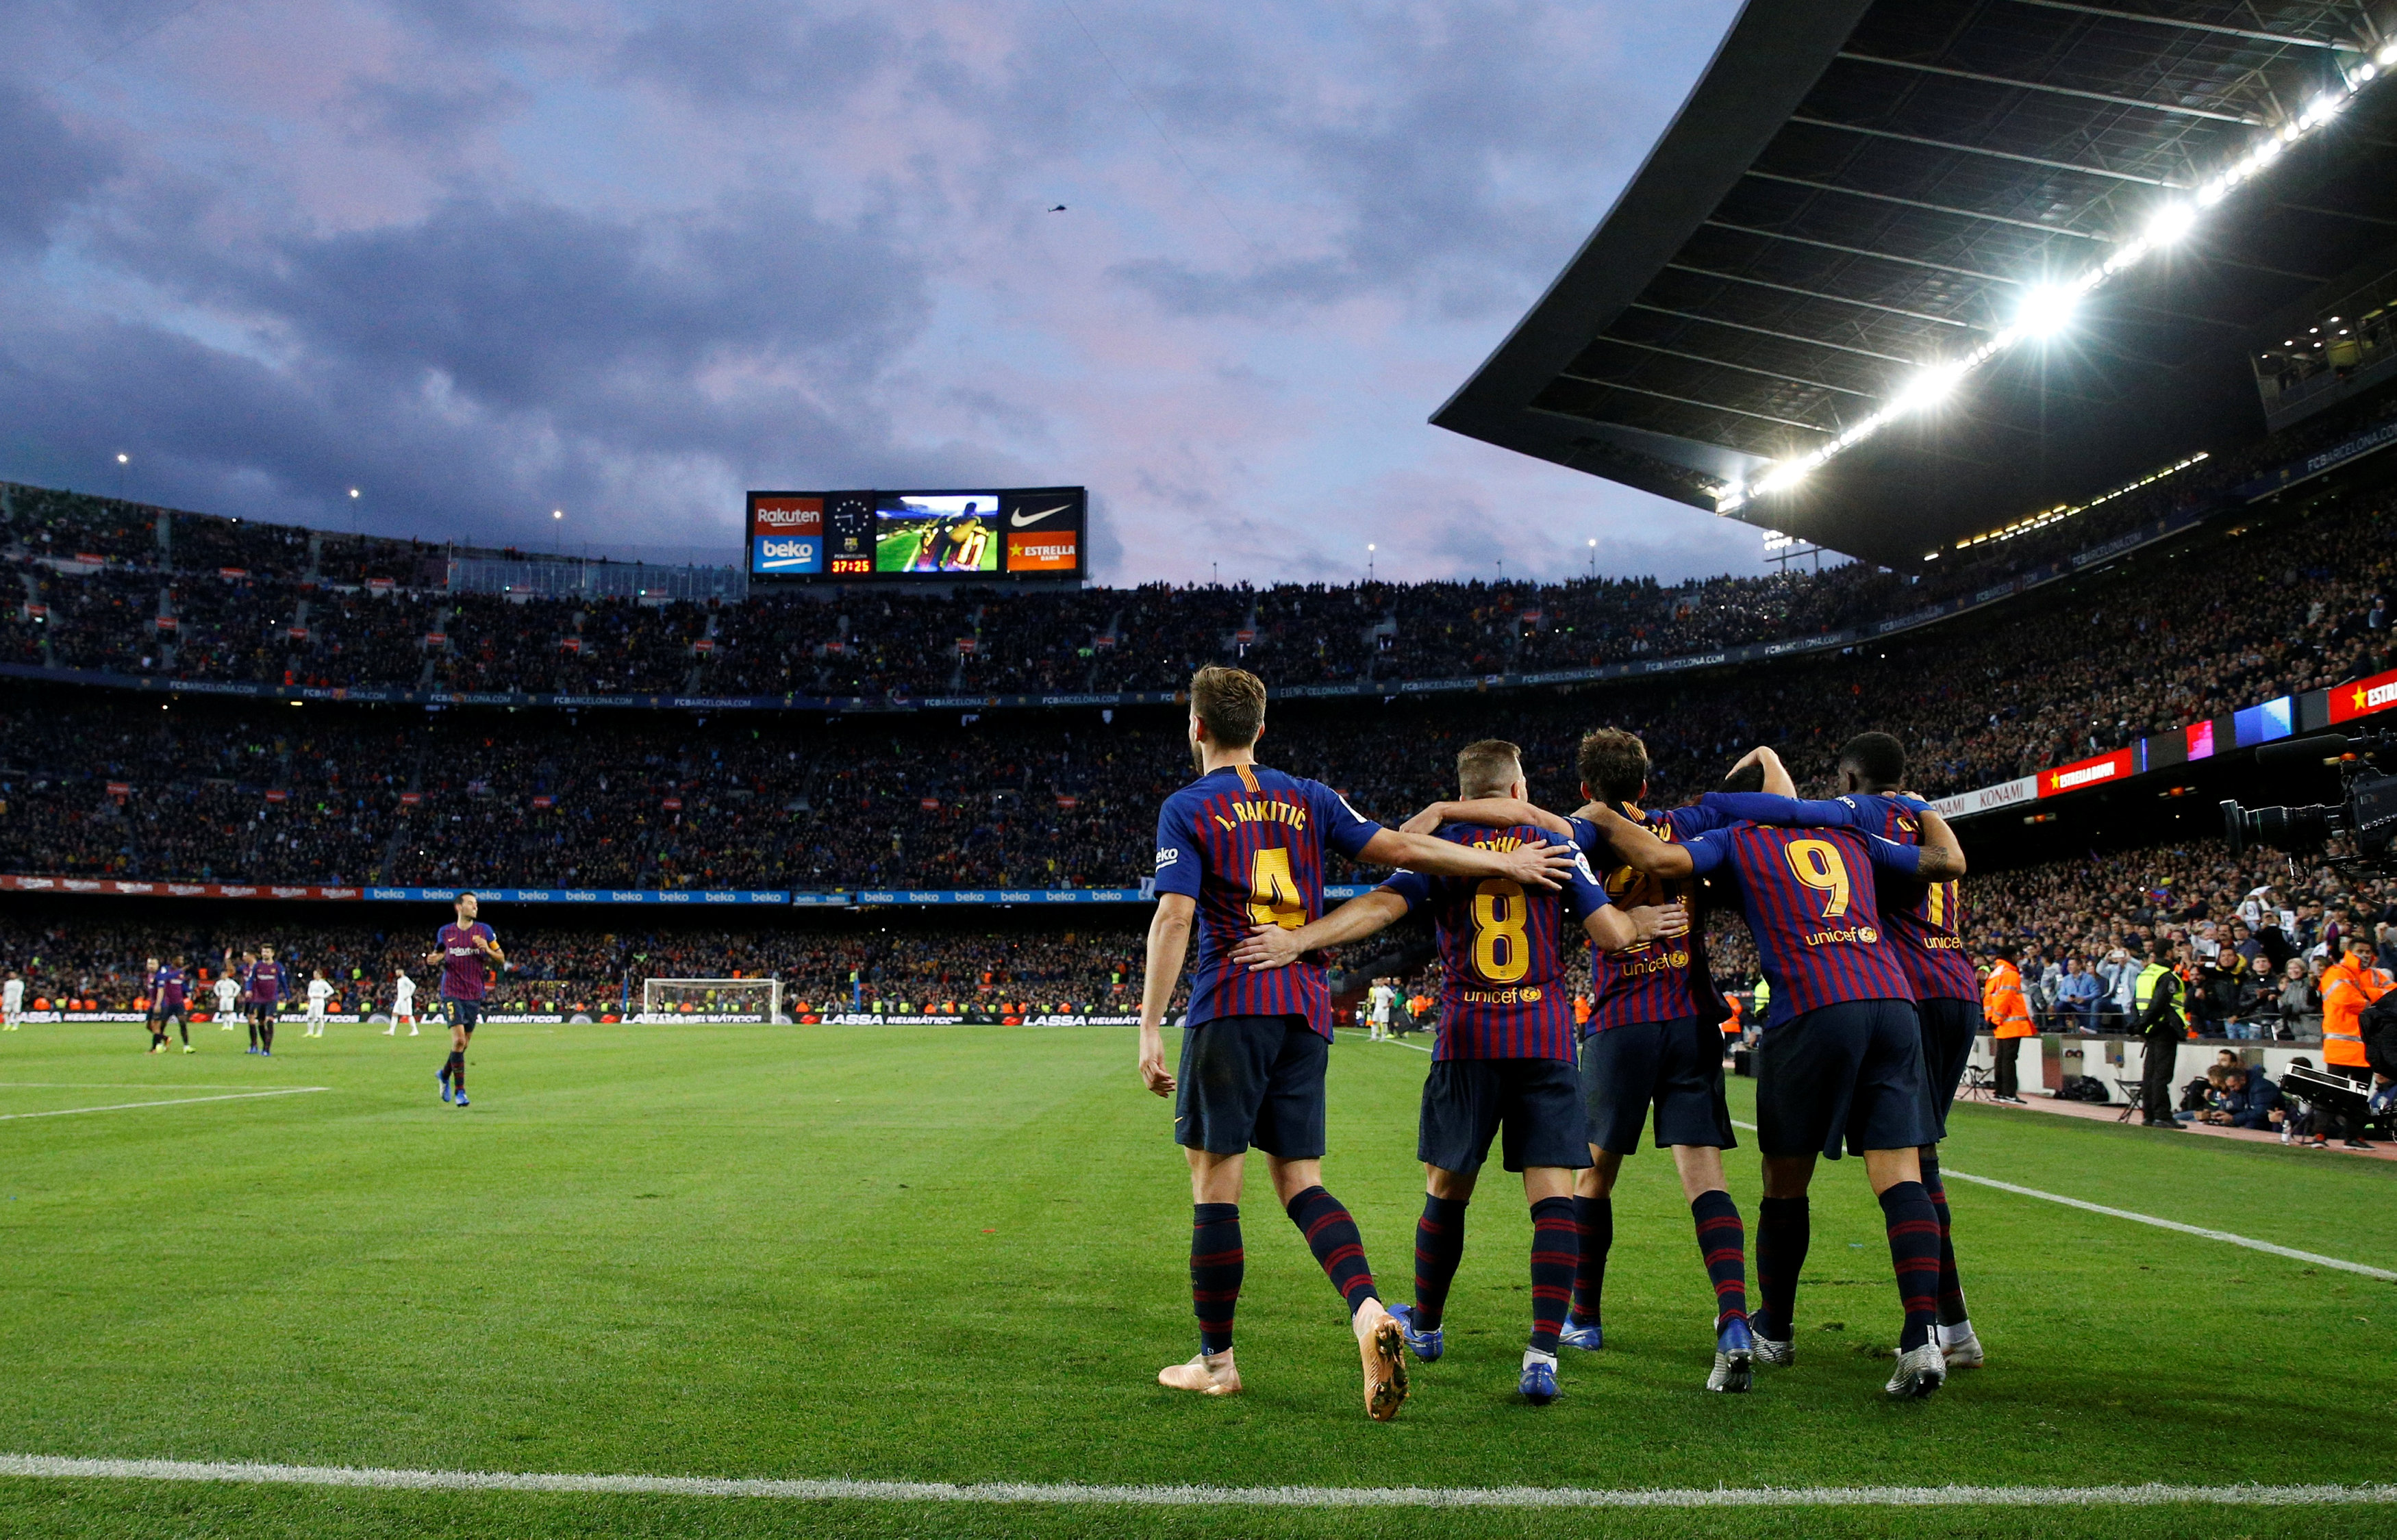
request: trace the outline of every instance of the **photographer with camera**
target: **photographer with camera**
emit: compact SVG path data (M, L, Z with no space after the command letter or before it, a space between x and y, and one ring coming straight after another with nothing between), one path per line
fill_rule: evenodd
M2187 1032L2183 1002L2185 991L2180 976L2166 963L2164 943L2152 939L2147 943L2147 963L2137 974L2134 988L2133 1031L2144 1039L2141 1107L2143 1126L2177 1130L2181 1128L2173 1112L2173 1082L2178 1048Z

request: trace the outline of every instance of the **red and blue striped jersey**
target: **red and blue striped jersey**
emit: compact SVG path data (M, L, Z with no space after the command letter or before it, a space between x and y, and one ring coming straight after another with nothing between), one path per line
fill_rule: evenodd
M151 984L153 1011L178 1011L184 1008L186 1000L186 982L183 971L172 965L163 965L154 973Z
M491 927L478 920L462 926L454 922L443 925L436 933L435 948L443 957L439 994L441 998L466 1001L484 1000L492 974L485 957L475 944L477 939L496 944L496 936Z
M245 977L246 998L254 1004L274 1004L279 1002L284 992L284 975L280 963L262 959L250 966Z
M1895 940L1916 998L1981 999L1980 983L1962 946L1960 884L1954 880L1937 881L1885 871L1876 878L1881 928ZM1786 825L1850 827L1906 846L1921 845L1921 822L1913 815L1925 804L1894 795L1865 793L1821 800L1786 798L1761 794L1711 794L1703 803L1728 816Z
M1382 887L1406 899L1410 913L1430 908L1443 966L1434 1062L1457 1059L1575 1059L1574 1034L1570 991L1565 986L1564 927L1608 906L1609 899L1585 858L1577 853L1574 870L1561 891L1529 889L1512 879L1436 877L1402 870ZM1546 831L1530 824L1496 828L1452 824L1440 829L1436 837L1495 851L1553 842Z
M1695 914L1691 933L1644 942L1614 955L1593 949L1591 1011L1585 1030L1592 1033L1623 1024L1673 1020L1701 1014L1701 990L1697 976L1705 965ZM1694 897L1691 883L1652 877L1616 861L1612 846L1595 823L1571 818L1575 844L1600 864L1607 896L1619 907L1661 906ZM1618 810L1668 843L1678 843L1720 826L1728 820L1697 807L1645 812L1626 802Z
M1193 1026L1220 1016L1302 1014L1320 1036L1331 1038L1333 1019L1322 965L1305 957L1286 967L1255 971L1228 960L1230 952L1260 923L1296 929L1320 917L1326 847L1355 859L1382 826L1354 810L1339 794L1319 783L1250 764L1215 770L1169 797L1160 809L1157 838L1155 891L1189 895L1197 901L1197 945L1187 1021Z
M1733 875L1771 992L1766 1029L1828 1005L1862 1000L1914 998L1895 944L1881 931L1874 875L1876 864L1911 874L1919 865L1920 850L1844 827L1790 828L1742 824L1704 835L1688 842L1698 876L1722 869Z

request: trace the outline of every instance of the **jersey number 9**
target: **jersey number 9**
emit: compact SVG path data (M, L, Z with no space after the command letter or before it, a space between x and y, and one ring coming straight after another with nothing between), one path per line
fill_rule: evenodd
M1819 839L1801 839L1791 842L1785 851L1793 873L1801 884L1828 894L1821 917L1828 919L1845 914L1852 886L1841 850L1829 841Z
M1477 885L1472 904L1474 969L1481 978L1494 984L1511 984L1528 973L1531 958L1526 929L1528 914L1521 884L1507 878L1488 878Z

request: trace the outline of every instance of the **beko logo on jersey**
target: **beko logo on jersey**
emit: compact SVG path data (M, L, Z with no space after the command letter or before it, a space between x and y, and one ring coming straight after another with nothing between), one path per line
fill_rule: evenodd
M1177 848L1165 847L1157 849L1155 864L1159 870L1178 863L1179 851Z
M1057 514L1067 511L1073 504L1068 503L1054 506L1037 513L1028 514L1019 509L1010 515L1010 526L1020 529L1031 527Z

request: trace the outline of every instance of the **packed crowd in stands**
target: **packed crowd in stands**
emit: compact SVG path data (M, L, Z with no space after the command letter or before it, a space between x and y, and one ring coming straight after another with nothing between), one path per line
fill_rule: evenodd
M1188 771L1182 721L1173 710L812 715L296 705L185 696L167 704L127 694L24 685L0 705L0 870L32 874L293 882L722 889L1129 887L1146 874L1154 807ZM1592 725L1630 727L1649 742L1661 801L1694 795L1751 743L1773 743L1803 781L1828 775L1832 748L1855 731L1884 728L1910 744L1914 787L1933 797L1996 783L2275 697L2375 674L2395 664L2387 595L2397 586L2397 525L2380 497L2332 497L2025 596L1989 624L1943 626L1841 655L1648 683L1361 702L1285 702L1269 718L1265 759L1326 781L1391 823L1446 793L1454 750L1486 735L1523 743L1536 796L1563 802L1574 741Z
M917 593L863 587L838 596L762 591L730 605L450 593L443 547L167 511L76 493L0 484L0 548L23 600L0 607L0 661L207 681L568 694L653 693L862 697L1177 690L1198 664L1237 657L1279 686L1404 680L1562 669L1822 635L1973 593L2174 513L2219 506L2227 489L2258 472L2397 410L2390 398L2338 410L2015 538L1974 546L1905 575L1864 564L1663 586L1651 579L1590 579L1553 584L1456 583Z

